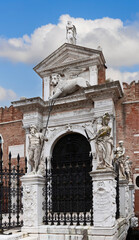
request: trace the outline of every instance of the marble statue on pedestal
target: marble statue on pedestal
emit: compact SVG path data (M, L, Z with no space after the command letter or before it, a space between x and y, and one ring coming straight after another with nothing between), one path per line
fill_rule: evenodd
M129 156L126 156L125 163L125 173L127 178L130 184L131 182L132 184L132 161L129 160Z
M67 43L74 44L76 44L76 36L77 32L76 34L76 29L74 25L73 25L71 21L69 21L67 22L66 31L66 35Z
M119 178L124 178L124 179L126 178L125 171L125 149L123 145L123 141L119 141L119 146L117 147L115 153L114 151L115 155L115 162L116 160L119 164Z
M111 129L108 125L110 120L110 117L108 113L105 113L102 118L102 124L100 128L97 132L94 138L90 139L90 141L94 140L95 141L96 151L98 162L97 169L103 169L108 167L109 168L113 168L112 165L112 160L113 142L113 138L111 136Z
M41 154L43 142L44 140L47 141L48 141L48 138L44 137L42 133L40 132L38 132L37 127L34 125L33 124L30 128L29 141L29 146L28 150L29 154L29 158L28 162L31 166L32 168L32 173L37 173L39 171L40 173L41 162Z

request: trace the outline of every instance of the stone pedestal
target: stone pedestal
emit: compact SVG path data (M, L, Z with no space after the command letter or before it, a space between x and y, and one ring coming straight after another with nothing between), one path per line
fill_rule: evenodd
M127 217L129 213L129 192L128 181L125 179L119 179L119 191L120 195L119 193L120 197L120 217Z
M115 225L116 203L116 183L115 179L116 175L115 175L114 171L110 170L99 170L95 171L92 171L90 174L92 178L93 184L93 211L94 223L94 227L100 227L100 228L104 227L109 228L107 227L112 227Z
M24 227L36 227L43 224L43 221L44 211L42 208L44 199L43 194L43 189L45 185L45 178L39 175L25 175L25 176L21 178L23 189L23 211Z
M134 188L134 184L131 184L130 182L129 187L129 207L131 215L135 216L134 215L134 190L135 192Z

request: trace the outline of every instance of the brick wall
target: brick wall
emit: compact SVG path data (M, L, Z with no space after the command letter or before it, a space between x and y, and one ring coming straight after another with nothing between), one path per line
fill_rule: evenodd
M139 169L139 121L139 82L137 82L137 84L134 80L131 84L123 83L124 97L120 99L116 105L116 126L117 132L116 130L117 136L117 144L119 140L123 140L124 141L124 145L126 149L126 155L128 155L132 161L133 163L133 174L138 173L139 175L139 170L137 170L137 168ZM139 216L139 190L136 190L135 197L135 211L138 216Z
M0 108L0 135L2 138L3 143L2 144L3 152L3 156L4 166L8 166L8 152L9 146L21 145L21 144L25 146L25 132L23 128L22 127L22 117L23 117L21 112L12 106L8 107L10 108L4 107L6 108ZM12 165L16 164L16 159L14 158L12 158ZM24 165L23 158L21 158L21 163L22 167Z
M106 75L105 77L106 72L106 68L103 66L101 66L98 70L98 84L104 84L106 81Z

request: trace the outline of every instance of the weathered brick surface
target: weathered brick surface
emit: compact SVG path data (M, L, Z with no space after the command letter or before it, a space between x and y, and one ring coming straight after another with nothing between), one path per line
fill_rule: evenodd
M139 173L139 171L138 171L134 169L139 168L139 154L135 152L139 151L139 136L136 134L139 134L139 82L137 83L136 84L134 80L131 84L123 83L124 93L124 97L117 102L116 105L116 122L117 144L119 140L123 140L124 141L124 145L126 149L126 155L128 155L132 161L133 163L133 173ZM139 217L139 190L136 190L135 203L135 210Z
M102 66L98 71L98 84L104 84L106 81L106 75L105 77L106 70L104 66Z
M0 108L0 135L2 136L3 142L3 156L4 166L8 166L8 147L11 146L16 145L25 144L25 132L23 128L22 127L22 119L23 117L21 112L12 106L8 107L10 108ZM12 164L14 164L16 163L16 159L12 159ZM23 159L21 159L21 164L23 167Z

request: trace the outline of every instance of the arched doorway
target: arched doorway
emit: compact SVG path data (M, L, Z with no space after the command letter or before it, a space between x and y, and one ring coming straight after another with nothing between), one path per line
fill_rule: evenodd
M54 218L58 220L59 225L63 218L63 223L70 222L72 225L74 221L79 225L81 221L85 226L88 220L91 222L92 217L92 182L89 173L92 169L92 158L90 154L91 149L89 143L86 138L82 135L77 133L73 133L66 135L59 139L55 146L53 150L51 163L52 163L51 175L52 177L52 214L57 214L57 217ZM52 224L54 222L53 218Z

